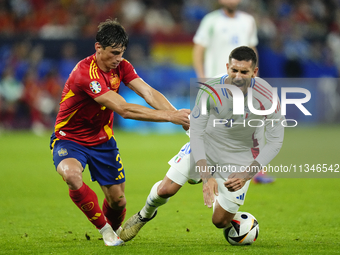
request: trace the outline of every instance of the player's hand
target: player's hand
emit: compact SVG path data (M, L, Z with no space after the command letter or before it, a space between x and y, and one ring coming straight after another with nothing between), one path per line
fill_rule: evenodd
M209 208L211 208L213 203L215 200L215 194L217 197L218 193L218 185L215 179L216 178L211 177L207 179L206 178L202 179L203 185L203 190L204 204Z
M190 127L190 125L182 125L183 129L186 131L188 131ZM188 117L189 119L190 121L190 113Z
M186 131L188 131L190 127L189 125L182 125L182 128Z
M237 172L239 173L234 173L230 174L226 182L224 182L225 187L230 191L233 192L238 190L241 189L250 178L247 172Z
M190 124L190 120L188 116L190 115L190 110L188 109L183 109L175 111L170 111L170 122L175 123L173 124L178 124L186 127L187 125L189 128Z

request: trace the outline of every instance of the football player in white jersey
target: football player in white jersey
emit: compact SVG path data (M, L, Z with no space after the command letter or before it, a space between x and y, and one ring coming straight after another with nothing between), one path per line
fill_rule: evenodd
M221 8L207 14L202 20L193 39L194 44L193 53L193 65L198 78L211 78L225 72L225 64L231 51L235 48L241 46L248 46L252 48L256 51L256 47L258 43L256 24L254 18L250 14L237 10L240 0L218 0Z
M169 161L170 167L163 180L156 183L152 188L145 205L140 211L127 220L120 234L121 240L128 241L135 237L140 229L150 220L155 217L158 207L164 204L190 179L201 178L203 183L203 192L204 202L209 208L213 206L212 222L218 228L226 228L244 201L251 178L274 158L278 153L282 145L284 134L282 122L286 118L281 115L280 104L270 85L262 79L255 76L258 70L256 66L257 60L256 53L249 47L243 46L234 49L230 54L227 66L227 74L204 83L199 92L196 100L196 104L191 113L190 136L190 143L185 144L177 155ZM243 114L234 114L234 101L240 102L239 95L243 102L247 102L249 97L252 106L244 103ZM208 107L204 108L200 102L206 93L212 95L206 100ZM256 111L267 111L266 115L257 114L252 113Z

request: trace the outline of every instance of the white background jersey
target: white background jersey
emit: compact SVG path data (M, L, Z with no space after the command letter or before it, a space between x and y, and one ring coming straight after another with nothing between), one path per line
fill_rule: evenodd
M205 74L207 78L216 76L218 74L226 72L226 64L228 60L230 52L235 48L239 46L244 46L255 47L258 43L256 24L254 18L245 12L237 11L234 18L229 18L221 8L208 14L203 18L193 40L195 44L203 45L206 48L204 64Z
M268 164L278 153L282 145L284 134L284 128L281 122L286 118L281 115L279 98L274 112L266 116L253 114L248 107L248 94L245 97L244 115L233 115L233 98L227 90L223 88L216 88L216 91L219 95L222 101L222 107L216 95L214 95L216 103L209 96L209 109L206 115L201 115L200 104L201 96L204 92L200 90L197 98L196 105L191 114L191 148L195 162L201 159L206 159L214 164L225 165L225 164L248 165L253 161L255 156L257 161L264 166ZM252 101L254 108L258 110L267 110L271 108L273 104L273 99L272 88L267 82L257 77L252 79L251 86L253 94ZM206 83L213 87L225 81L227 75L212 80Z

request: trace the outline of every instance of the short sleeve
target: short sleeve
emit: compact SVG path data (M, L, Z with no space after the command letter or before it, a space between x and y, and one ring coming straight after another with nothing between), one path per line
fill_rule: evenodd
M104 94L109 91L108 87L105 84L103 80L92 80L87 84L83 84L79 85L85 93L87 93L90 97L95 98L99 96Z
M130 62L125 59L123 59L122 63L121 61L122 74L121 81L126 85L133 80L137 78L139 78L139 76L134 68Z

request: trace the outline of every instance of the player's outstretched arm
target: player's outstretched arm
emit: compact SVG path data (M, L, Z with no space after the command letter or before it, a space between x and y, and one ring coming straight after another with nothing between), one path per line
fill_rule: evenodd
M176 109L167 99L164 95L149 85L140 78L136 78L126 85L137 94L143 98L149 105L155 109L160 110L173 110L175 111Z
M123 118L147 121L164 122L171 122L175 124L184 125L190 125L190 121L188 117L191 111L187 109L177 110L156 110L145 107L140 105L127 103L124 98L115 92L109 90L108 92L95 98L96 102L112 110L122 116Z
M140 78L136 78L126 85L137 94L143 98L149 105L155 109L160 110L171 110L176 111L176 109L167 99L163 94L153 88L145 82ZM189 130L189 125L182 125L185 130Z

